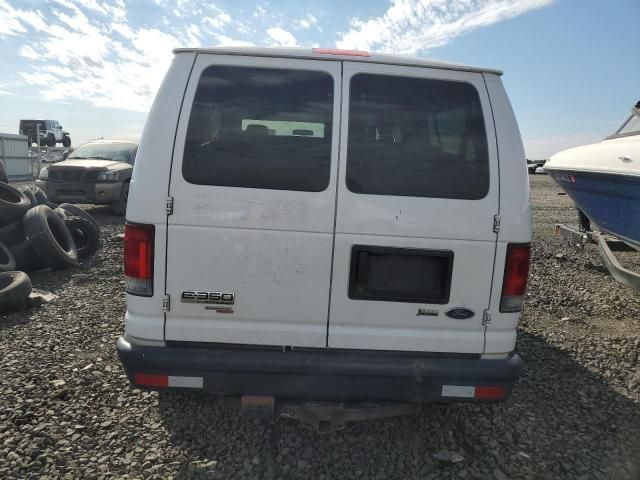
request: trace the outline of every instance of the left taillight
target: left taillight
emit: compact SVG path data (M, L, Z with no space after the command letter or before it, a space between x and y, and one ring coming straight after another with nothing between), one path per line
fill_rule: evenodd
M133 295L142 296L153 296L153 280L154 248L155 229L153 225L130 223L125 223L124 257L125 283L126 292Z
M530 256L530 244L508 244L503 281L502 295L500 305L500 312L519 312L522 308L523 302L527 284L529 270Z

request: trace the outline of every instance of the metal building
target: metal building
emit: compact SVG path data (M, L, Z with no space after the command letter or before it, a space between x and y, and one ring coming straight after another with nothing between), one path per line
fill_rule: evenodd
M5 133L0 133L0 158L4 163L10 181L23 180L29 180L33 178L32 161L29 152L27 140L27 136Z

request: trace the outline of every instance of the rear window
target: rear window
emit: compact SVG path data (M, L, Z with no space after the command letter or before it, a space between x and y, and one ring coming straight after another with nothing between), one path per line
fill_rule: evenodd
M199 80L188 126L182 169L185 180L195 184L251 188L318 192L326 189L329 185L333 104L333 78L325 72L297 70L220 66L211 66L204 71Z
M475 88L467 83L416 78L366 74L357 74L351 80L349 114L349 128L346 185L353 193L384 195L463 199L479 199L485 197L489 189L489 169L487 139L480 99Z

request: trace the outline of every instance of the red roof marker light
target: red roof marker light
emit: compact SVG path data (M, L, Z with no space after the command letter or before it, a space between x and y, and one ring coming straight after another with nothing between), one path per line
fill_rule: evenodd
M351 56L364 57L368 57L370 56L369 52L354 50L339 49L321 48L313 48L312 52L317 54L332 55Z

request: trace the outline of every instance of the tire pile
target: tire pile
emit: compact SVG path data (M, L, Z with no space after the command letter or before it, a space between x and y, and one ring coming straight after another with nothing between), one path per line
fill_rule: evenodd
M92 257L100 247L100 228L92 216L77 206L65 203L58 205L51 203L40 188L33 186L20 190L0 181L0 312L25 308L32 290L31 281L26 273L46 268L62 269L77 265L80 260Z

